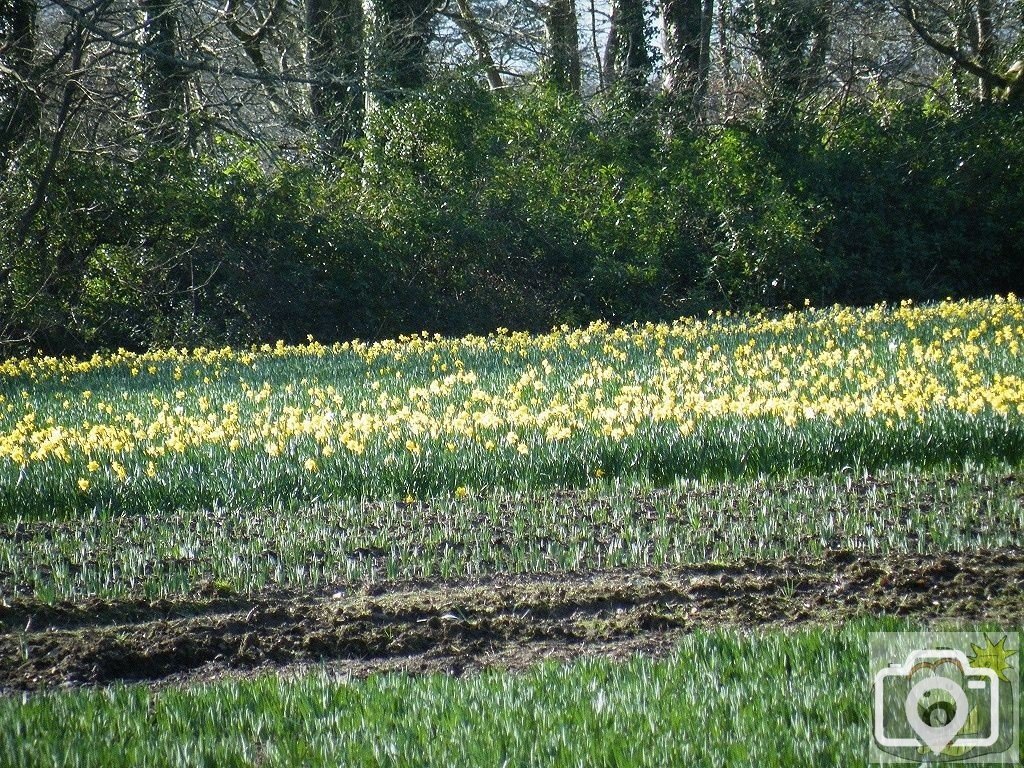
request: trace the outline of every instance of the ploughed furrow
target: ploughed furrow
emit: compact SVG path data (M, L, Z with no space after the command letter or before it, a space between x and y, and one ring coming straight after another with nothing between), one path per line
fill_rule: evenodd
M187 682L262 669L324 663L355 675L384 669L465 671L493 665L514 667L545 658L566 658L595 653L608 655L668 649L680 633L723 626L754 627L834 622L864 615L1019 622L1024 598L1024 553L1013 549L956 554L874 557L843 551L813 560L745 561L653 571L607 571L528 576L497 576L474 581L394 583L327 595L277 592L232 599L44 605L23 600L0 606L0 688L8 691L120 681Z

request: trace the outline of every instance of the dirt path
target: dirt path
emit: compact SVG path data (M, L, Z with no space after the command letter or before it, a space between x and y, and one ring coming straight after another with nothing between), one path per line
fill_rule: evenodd
M48 606L27 602L0 605L0 692L129 680L178 684L272 668L299 669L324 662L342 674L362 675L383 670L464 672L491 666L518 668L542 659L668 651L681 634L698 628L776 626L837 622L862 615L891 615L1019 623L1024 612L1024 552L1004 550L956 555L877 557L840 552L818 560L745 561L723 566L699 566L657 571L611 571L440 583L400 583L365 591L331 595L272 593L248 599L216 599L203 602L105 603Z

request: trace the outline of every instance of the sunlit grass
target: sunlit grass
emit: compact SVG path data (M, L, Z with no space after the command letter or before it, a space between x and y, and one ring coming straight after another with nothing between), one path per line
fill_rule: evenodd
M621 664L597 658L566 664L546 663L523 672L491 671L469 677L384 675L356 681L316 672L292 679L270 675L192 687L155 690L137 685L0 698L0 764L13 768L147 766L439 766L462 765L584 766L758 765L767 768L801 765L863 766L868 754L872 705L868 663L868 632L925 629L909 622L873 619L847 625L767 633L724 630L689 634L665 660L638 656Z
M0 763L11 766L277 765L281 766L428 765L656 766L709 764L742 766L863 765L868 746L870 701L867 668L867 630L894 626L875 622L842 629L816 628L795 633L745 634L732 631L693 634L666 661L640 657L623 664L594 659L567 665L546 664L524 673L491 672L469 678L385 676L348 682L316 674L294 680L267 677L155 692L139 686L37 695L24 700L0 699Z

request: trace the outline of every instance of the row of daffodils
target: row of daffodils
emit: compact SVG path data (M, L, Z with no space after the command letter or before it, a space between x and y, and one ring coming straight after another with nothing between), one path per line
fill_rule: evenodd
M52 357L13 359L0 364L0 486L58 487L85 497L100 486L174 481L199 466L232 474L285 472L293 476L392 474L395 493L402 489L401 472L446 472L459 493L482 478L455 476L488 462L525 474L562 453L561 462L587 461L587 475L622 470L601 465L622 444L670 445L727 430L742 444L744 429L775 432L780 444L801 431L828 432L866 423L882 433L916 424L926 441L931 424L985 422L997 432L1017 431L1024 415L1024 303L1011 296L996 299L854 309L840 308L754 316L713 315L705 319L614 328L602 323L540 335L507 332L451 339L426 334L378 343L309 344L100 354L84 359Z

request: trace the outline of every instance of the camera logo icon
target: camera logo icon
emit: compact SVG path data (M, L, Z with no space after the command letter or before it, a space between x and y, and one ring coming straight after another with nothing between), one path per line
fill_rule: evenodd
M1016 759L1019 747L1017 729L1017 671L1010 658L1017 655L1015 635L1004 635L996 642L983 633L943 634L939 637L909 633L883 633L880 642L872 637L873 701L873 762L1001 762Z
M998 726L999 679L994 671L986 668L974 669L963 652L956 650L918 650L911 653L903 664L878 671L875 676L874 732L877 743L884 747L916 747L923 744L938 756L948 747L967 748L992 746L999 739ZM904 698L904 716L916 738L895 737L886 733L887 714L891 716L886 705L886 687L898 690L907 683L912 683ZM959 736L970 714L978 706L987 707L988 733L977 737ZM973 710L971 698L955 678L944 674L946 665L951 665L966 681L966 685L978 701Z

